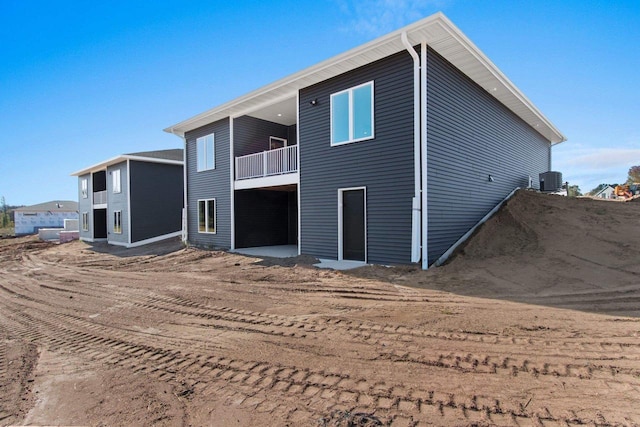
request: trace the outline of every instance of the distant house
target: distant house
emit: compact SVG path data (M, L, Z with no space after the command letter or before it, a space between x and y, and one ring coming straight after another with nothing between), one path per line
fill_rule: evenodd
M298 252L322 258L389 264L419 263L426 269L516 187L528 187L530 177L551 170L551 147L566 138L520 90L445 16L440 12L164 129L185 141L188 241L195 245L230 249L278 245L297 245Z
M78 179L80 223L80 239L84 241L106 241L110 244L133 247L181 235L182 227L183 191L183 150L179 149L124 154L73 173Z
M74 201L62 200L55 200L35 205L19 208L14 211L15 231L16 235L36 234L40 228L60 228L64 227L64 219L78 219L78 203Z
M607 185L601 189L596 193L595 193L593 197L597 198L610 199L615 198L615 189L612 185Z

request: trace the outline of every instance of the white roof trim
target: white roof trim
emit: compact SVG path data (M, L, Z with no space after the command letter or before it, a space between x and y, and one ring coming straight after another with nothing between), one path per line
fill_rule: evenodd
M142 162L155 163L169 164L176 165L184 165L184 161L179 161L167 159L157 158L138 156L124 155L120 155L107 160L89 167L70 174L72 176L79 176L98 171L106 169L109 166L116 164L121 163L127 160L142 161Z
M409 42L414 46L424 42L459 69L531 126L554 145L567 139L506 76L443 14L439 12L412 24L265 86L165 129L165 131L183 137L186 132L227 117L243 115L288 97L295 97L299 90L401 51L405 50L400 38L402 33L406 31Z

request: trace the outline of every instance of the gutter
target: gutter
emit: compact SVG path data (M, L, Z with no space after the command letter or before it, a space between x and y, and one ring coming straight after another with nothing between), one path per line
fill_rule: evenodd
M420 92L420 58L411 44L409 43L406 31L401 33L401 40L404 46L413 59L414 85L414 196L412 200L412 230L411 253L411 262L416 263L420 261L421 257L421 198L421 115Z

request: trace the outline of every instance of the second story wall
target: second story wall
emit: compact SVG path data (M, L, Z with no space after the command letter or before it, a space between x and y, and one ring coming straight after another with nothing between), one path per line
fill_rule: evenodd
M300 91L299 118L301 251L319 257L336 258L338 254L338 189L354 187L366 187L367 231L368 262L409 263L411 254L411 229L412 199L414 194L413 139L413 60L407 52L401 52ZM374 85L374 139L331 146L331 95L372 81Z
M186 154L188 209L188 242L201 247L229 249L231 244L231 213L230 138L230 130L229 119L226 118L186 133ZM205 137L214 134L215 156L214 168L198 171L197 139L201 137ZM198 218L198 200L209 201L215 200L215 232L208 231L200 232Z
M78 177L78 197L79 205L78 203L79 221L79 237L86 239L91 239L93 235L92 232L93 223L92 218L92 186L91 175L90 173L83 175ZM82 184L83 180L86 180L86 198L83 194ZM83 226L83 220L87 221L86 227ZM84 212L86 215L82 216Z
M280 124L248 116L243 116L234 119L234 156L237 157L261 152L269 150L269 137L273 136L286 139L289 145L295 145L295 125L291 126L287 126Z

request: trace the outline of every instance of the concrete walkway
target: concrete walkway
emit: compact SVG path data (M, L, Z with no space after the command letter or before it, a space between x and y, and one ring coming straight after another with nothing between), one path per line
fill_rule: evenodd
M232 252L250 256L258 257L289 258L298 256L298 249L297 245L278 245L276 246L268 246L245 248L237 249ZM360 261L341 260L343 261L327 259L319 259L319 263L313 265L318 268L340 270L348 270L368 265Z

